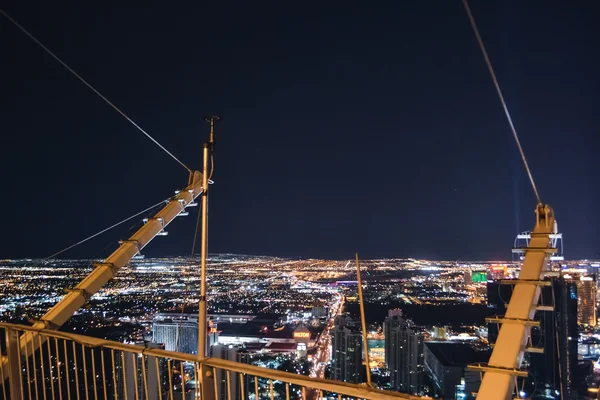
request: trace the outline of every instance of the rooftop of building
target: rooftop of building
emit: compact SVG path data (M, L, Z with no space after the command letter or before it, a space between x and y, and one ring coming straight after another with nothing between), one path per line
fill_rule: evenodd
M429 341L424 343L442 365L451 367L452 366L464 367L471 363L482 362L487 362L489 358L489 353L475 350L468 344L461 343Z
M296 327L292 325L286 325L276 328L252 321L244 324L226 323L221 322L217 324L217 329L220 333L221 336L237 336L258 337L268 339L293 339ZM306 331L310 332L310 338L315 339L323 327L319 327L305 326Z
M295 351L297 347L297 343L270 343L265 349L272 352L290 352Z

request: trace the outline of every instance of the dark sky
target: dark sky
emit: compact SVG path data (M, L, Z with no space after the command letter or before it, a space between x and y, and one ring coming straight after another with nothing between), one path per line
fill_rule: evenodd
M224 118L217 131L216 164L210 202L210 251L300 257L351 258L356 250L364 257L407 256L437 259L508 259L515 233L533 228L535 201L508 126L460 0L363 2L146 2L140 7L83 2L4 3L4 9L183 161L194 168L201 168L201 147L207 131L202 115L217 113ZM0 257L44 257L169 196L187 182L185 171L0 15L1 70L0 167L2 174L2 234ZM554 207L565 242L566 258L600 257L599 170L597 159L600 142L599 26L600 8L598 1L472 0L472 9L493 62L543 200ZM157 239L146 248L146 255L177 255L190 253L196 209L192 216L174 221L167 237ZM72 258L105 256L136 229L131 222L64 255Z

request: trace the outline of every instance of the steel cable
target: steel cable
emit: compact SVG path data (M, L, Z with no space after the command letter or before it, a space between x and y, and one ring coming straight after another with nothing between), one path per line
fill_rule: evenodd
M542 203L530 169L523 150L505 101L498 81L494 71L490 60L472 14L467 0L462 0L471 25L482 53L491 76L509 124L519 151L538 203Z
M103 95L57 56L15 20L0 8L0 13L2 14L31 39L77 78L85 85L96 94L116 111L153 142L188 171L192 172L190 168L188 167L155 139L137 124Z
M131 216L104 229L76 243L47 257L43 259L45 260L52 259L58 255L63 253L101 234L122 224L151 210L164 203L168 202L168 199L166 199Z

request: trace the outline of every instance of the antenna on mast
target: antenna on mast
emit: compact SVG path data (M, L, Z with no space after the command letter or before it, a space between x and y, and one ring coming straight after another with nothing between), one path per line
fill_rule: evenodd
M211 115L213 116L208 116L204 117L204 120L209 123L210 127L210 131L209 140L208 142L211 147L211 152L214 153L215 142L214 139L214 127L215 123L220 121L222 117Z

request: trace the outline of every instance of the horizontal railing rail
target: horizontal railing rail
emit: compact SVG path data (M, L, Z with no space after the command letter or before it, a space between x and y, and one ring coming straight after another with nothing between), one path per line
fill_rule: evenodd
M5 399L27 399L44 400L67 399L87 400L110 399L141 400L151 399L164 400L188 399L225 400L257 400L294 399L311 400L324 397L370 399L374 400L421 399L417 396L382 390L364 385L315 378L217 358L199 359L197 355L163 350L149 343L145 345L122 343L88 336L9 323L0 323L0 333L4 338L0 352L7 363L0 362L0 395ZM27 332L39 334L40 346L22 349L19 345L19 336Z

